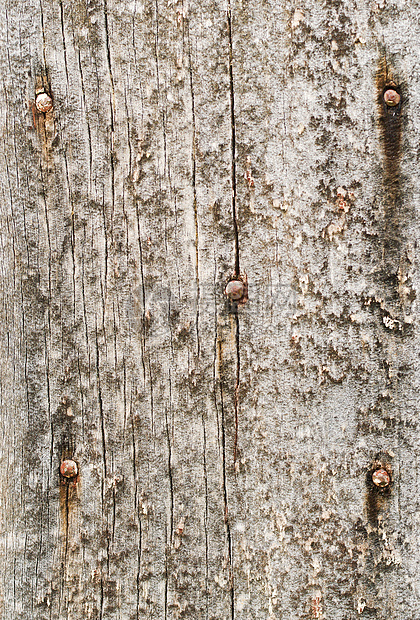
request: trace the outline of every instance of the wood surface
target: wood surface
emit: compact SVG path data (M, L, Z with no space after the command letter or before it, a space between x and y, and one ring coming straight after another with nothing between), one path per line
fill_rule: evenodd
M420 50L419 3L399 0L256 0L4 0L0 7L0 425L0 617L6 620L357 620L415 620L420 618L419 337L417 305L419 224ZM235 275L248 284L246 303L230 303L223 291ZM383 90L391 83L401 92L401 105L392 112L383 104ZM391 486L381 492L371 482L371 473L377 466L389 469ZM41 114L35 107L36 93L43 90L52 96L53 110ZM60 462L70 458L78 464L79 476L68 480L60 476Z

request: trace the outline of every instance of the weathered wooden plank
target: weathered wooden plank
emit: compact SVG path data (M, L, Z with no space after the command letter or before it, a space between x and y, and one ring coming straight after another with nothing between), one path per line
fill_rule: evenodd
M418 182L415 173L418 134L416 5L308 1L298 6L241 2L52 2L40 2L6 2L1 8L2 143L1 176L1 429L1 613L7 618L359 618L405 618L418 616L417 360L419 347L415 317ZM400 117L377 104L392 70L403 99ZM236 307L222 293L232 275L248 277L249 301ZM376 462L392 470L391 492L377 492L369 479ZM44 87L53 96L54 110L43 115L34 109L35 93ZM65 481L58 472L62 458L74 458L80 470L76 480ZM401 119L401 143L393 118Z
M402 4L389 7L359 3L320 3L281 8L277 2L256 7L238 1L233 12L235 96L237 125L240 267L248 274L250 298L240 317L241 382L239 416L240 473L237 478L237 501L234 513L235 596L240 617L395 618L418 615L416 565L404 535L416 503L407 489L414 481L410 460L417 461L415 399L417 334L412 328L417 282L413 264L418 231L413 218L412 192L418 195L408 171L415 141L412 120L418 85L407 80L413 74L414 40L405 44L407 15ZM403 143L399 197L392 200L380 137L376 72L385 64L394 66L395 81L403 87ZM392 467L394 479L391 495L378 497L367 474L379 454ZM399 244L391 257L387 236Z
M212 46L213 28L226 38L226 15L213 6L203 7L189 21L179 5L62 4L46 2L32 10L38 17L32 24L31 10L8 6L11 23L22 20L30 31L25 42L31 50L21 63L30 78L19 84L13 106L7 101L10 118L24 117L16 163L17 174L31 175L31 187L24 192L16 180L10 196L31 209L23 222L24 208L15 216L9 199L3 218L14 226L13 243L21 266L13 291L23 303L17 314L23 323L14 345L22 338L27 379L17 383L27 392L23 421L15 416L14 422L27 436L16 444L23 447L21 461L28 470L18 484L27 521L13 520L24 549L12 552L22 574L13 588L5 576L4 611L20 617L77 617L166 617L171 614L221 618L231 614L231 589L223 487L224 450L217 359L220 338L216 307L225 304L222 292L231 253L231 126L229 112L228 52L223 60ZM45 116L25 107L43 85L52 95L55 109ZM59 481L58 468L61 458L75 458L80 473L76 482ZM10 47L14 66L19 58L18 34L10 26L5 35L16 39ZM211 83L221 95L220 101L207 100ZM10 576L9 554L4 554L4 572ZM208 211L219 212L216 220L208 219ZM218 240L223 225L227 242ZM5 312L10 313L10 302L5 299Z

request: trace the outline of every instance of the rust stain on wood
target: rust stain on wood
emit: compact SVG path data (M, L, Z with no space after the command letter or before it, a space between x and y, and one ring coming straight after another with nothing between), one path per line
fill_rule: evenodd
M63 539L64 549L64 555L66 556L67 552L69 533L69 525L72 511L75 510L79 502L80 480L80 467L78 461L75 457L76 447L76 442L74 424L74 413L71 399L64 395L54 415L54 427L59 438L57 445L57 455L59 463L57 470L57 474L59 481L59 486L60 526ZM61 470L61 464L65 461L75 461L77 468L77 475L70 477L66 477Z
M388 503L388 499L392 491L392 471L389 454L381 453L376 456L368 471L366 479L367 489L366 504L368 520L374 526L376 526L378 522L378 517L386 508ZM388 473L390 480L390 484L387 486L382 488L375 485L372 479L373 473L379 469L383 469Z
M379 66L376 77L377 91L377 100L379 115L379 120L382 146L384 154L385 184L388 190L392 188L395 192L398 187L400 178L401 143L402 125L402 109L404 102L404 96L402 92L402 85L398 83L398 80L393 69L384 55L380 60ZM390 90L395 91L399 96L399 100L396 105L388 106L385 100L385 93Z
M381 145L383 154L383 183L382 196L383 228L381 232L382 276L386 289L384 294L387 301L387 309L392 317L398 316L397 325L404 325L404 318L400 318L407 310L406 298L401 293L401 282L407 279L406 269L404 265L404 249L406 237L405 224L408 206L404 202L401 172L402 146L402 137L405 114L404 110L407 99L403 82L384 53L380 59L376 76L378 119ZM385 327L389 326L384 321Z
M69 514L74 504L78 501L80 480L80 470L74 478L66 478L59 473L60 481L60 510L62 531L66 538L67 537L68 529ZM62 460L71 459L74 457L67 451L64 451L62 455Z
M54 104L54 98L49 80L44 76L37 76L35 86L34 99L29 102L30 108L32 112L33 124L41 144L44 158L48 160L48 156L58 137L56 131L56 124ZM51 100L52 108L43 111L36 106L37 97L42 94L47 95Z

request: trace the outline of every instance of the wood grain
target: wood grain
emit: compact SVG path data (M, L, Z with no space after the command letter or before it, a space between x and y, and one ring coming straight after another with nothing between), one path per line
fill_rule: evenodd
M6 0L0 7L1 144L0 203L0 353L0 488L0 616L9 620L296 619L310 618L398 620L420 616L418 522L419 518L418 335L416 302L418 238L419 42L418 3L347 0L290 4L242 0L160 1ZM378 71L385 56L405 91L398 133L398 193L388 194L395 152L386 146L378 100ZM223 291L233 276L247 280L247 303L230 304ZM385 492L374 490L369 477L376 463L390 469L393 485ZM33 106L40 88L51 94L55 108L44 115ZM74 458L80 474L68 482L59 475L60 462Z

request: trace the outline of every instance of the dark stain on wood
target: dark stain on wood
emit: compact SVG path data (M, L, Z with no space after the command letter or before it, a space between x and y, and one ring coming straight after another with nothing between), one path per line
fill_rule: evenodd
M79 474L74 478L66 478L60 475L60 464L67 459L75 459L74 455L76 450L76 442L74 424L74 418L71 399L64 395L53 417L53 431L56 438L57 478L59 478L60 496L60 505L61 521L65 538L67 536L69 512L72 502L77 499L78 494Z
M386 453L378 453L368 470L366 477L367 494L366 499L367 516L370 523L376 527L378 523L378 517L386 508L388 503L388 499L392 491L393 480L390 460L390 456ZM372 476L373 472L381 468L386 470L390 477L390 482L389 486L382 488L375 486L372 480Z
M54 104L54 97L49 79L47 73L44 72L36 77L35 86L34 98L30 103L30 107L32 112L33 124L38 136L42 150L44 158L48 160L49 154L52 148L58 144L58 134L56 128L56 124ZM44 112L38 110L35 103L37 96L42 93L46 93L52 100L53 106L51 110Z
M401 311L401 301L399 293L399 278L400 264L405 239L404 222L407 216L404 206L403 197L402 179L400 167L402 156L402 136L405 113L405 106L407 99L403 82L399 78L384 53L380 59L376 77L378 119L381 145L383 154L383 180L382 197L383 227L381 235L382 241L380 250L382 257L381 278L385 287L384 293L386 304L391 313L399 315ZM393 106L388 106L383 95L390 89L399 95L399 102Z
M394 76L394 72L388 63L385 55L380 61L376 77L377 91L377 99L382 147L384 154L384 158L385 184L388 190L396 191L399 185L400 179L401 144L402 122L402 109L404 102L404 95L402 86ZM390 89L395 90L401 97L400 101L397 106L389 107L386 103L384 97L385 92Z

